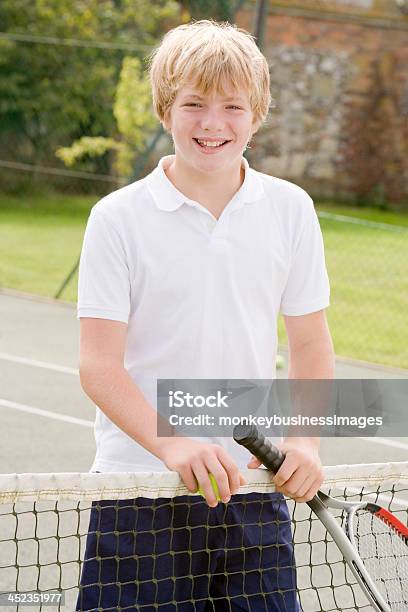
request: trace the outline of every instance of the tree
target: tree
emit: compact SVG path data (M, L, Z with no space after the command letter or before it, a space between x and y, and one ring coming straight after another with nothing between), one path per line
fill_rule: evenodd
M207 19L212 18L215 20L233 22L236 13L243 4L245 0L180 0L180 3L184 10L194 19Z
M83 136L68 147L60 147L55 154L68 166L72 166L82 159L88 157L94 158L102 156L109 151L115 153L115 159L114 166L118 175L131 176L135 157L143 152L155 126L157 126L157 121L152 112L152 104L150 92L150 84L138 58L126 57L123 62L113 112L116 120L119 138Z
M114 137L116 129L113 108L116 88L124 57L131 55L141 62L165 30L179 23L180 6L172 0L49 0L3 0L0 4L0 20L4 34L0 41L0 119L1 157L22 162L55 165L55 151L57 147L70 144L85 135L92 137ZM109 171L109 155L102 156L86 160L81 169L103 173Z

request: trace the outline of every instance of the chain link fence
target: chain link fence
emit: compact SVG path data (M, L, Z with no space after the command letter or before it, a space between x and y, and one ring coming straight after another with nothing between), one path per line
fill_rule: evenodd
M109 35L93 41L38 35L0 33L0 47L4 58L22 57L25 62L15 62L13 72L0 78L3 117L7 117L7 123L3 124L0 151L0 286L74 301L76 296L76 273L83 232L90 207L102 196L146 174L156 165L158 158L173 151L169 138L158 126L150 131L143 152L132 159L133 176L119 173L115 164L115 150L107 150L99 155L86 155L70 168L56 156L56 148L69 145L82 136L97 137L108 133L119 142L124 135L113 131L115 91L125 56L146 57L154 38L145 35L140 45L129 44L131 27L122 43L107 42ZM331 305L328 316L337 355L408 369L408 224L396 214L388 224L332 213L329 206L318 210L325 243L327 263L331 284ZM69 83L71 98L63 103L63 89ZM28 77L31 95L25 97L23 84ZM34 74L29 78L26 74L32 57ZM280 321L280 340L285 343L284 327ZM362 210L361 217L371 214Z

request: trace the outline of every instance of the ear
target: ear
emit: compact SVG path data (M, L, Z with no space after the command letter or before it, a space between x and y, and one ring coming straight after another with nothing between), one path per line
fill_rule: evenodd
M261 119L257 118L259 119L254 119L252 126L251 137L257 132L262 123Z

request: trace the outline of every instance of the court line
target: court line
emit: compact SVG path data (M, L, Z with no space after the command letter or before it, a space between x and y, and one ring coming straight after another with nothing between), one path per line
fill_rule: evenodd
M41 361L27 358L20 357L6 353L0 352L0 359L11 362L16 363L38 367L68 374L79 375L79 370L77 369Z
M317 215L320 217L329 219L353 224L367 227L375 229L379 229L388 231L401 232L403 233L408 231L407 227L399 225L389 224L367 220L361 218L332 213L325 211L317 211Z
M88 427L93 426L93 422L58 414L33 407L15 403L0 399L0 405L38 415L81 425ZM2 352L0 352L0 359L16 363L43 368L45 369L78 376L80 371L77 369L41 361L17 356ZM375 438L359 437L359 439L365 441L376 444L401 449L408 450L408 444L384 438Z
M94 426L94 422L83 419L78 418L56 413L46 410L41 409L31 406L14 402L1 398L0 399L0 406L23 412L57 420L86 427L93 428Z

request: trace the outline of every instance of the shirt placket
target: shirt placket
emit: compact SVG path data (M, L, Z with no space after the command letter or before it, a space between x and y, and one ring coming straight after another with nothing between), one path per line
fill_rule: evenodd
M223 329L223 322L225 315L223 304L223 294L225 290L222 271L225 265L225 259L227 255L228 215L222 215L218 221L209 213L200 211L204 218L204 223L207 235L207 253L205 271L205 277L203 281L203 300L201 340L201 366L202 376L206 378L218 378L225 369L225 365Z

